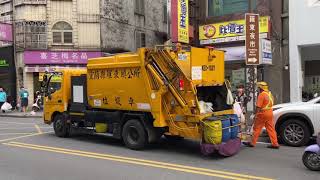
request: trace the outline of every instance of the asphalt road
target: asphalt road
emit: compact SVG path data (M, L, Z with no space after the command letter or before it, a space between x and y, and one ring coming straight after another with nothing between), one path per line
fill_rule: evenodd
M198 143L193 141L185 140L175 143L171 143L163 139L160 143L151 146L143 151L133 151L125 148L122 142L107 137L88 135L75 135L70 138L59 138L55 136L51 127L42 123L41 119L30 119L8 118L0 117L0 180L55 180L59 179L78 180L86 180L90 179L99 180L119 179L128 180L141 180L145 179L150 180L162 180L177 179L181 180L232 179L258 179L262 180L271 179L282 179L299 180L303 179L318 180L320 176L319 172L312 172L306 169L303 165L301 159L303 152L303 148L282 147L278 150L267 149L265 144L259 144L255 149L243 147L239 154L232 157L226 158L218 156L204 156L200 153Z

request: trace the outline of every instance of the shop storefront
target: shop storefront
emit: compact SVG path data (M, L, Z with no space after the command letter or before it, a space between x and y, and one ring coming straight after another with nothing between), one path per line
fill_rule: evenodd
M99 52L75 51L25 51L23 54L23 61L25 65L23 69L23 75L22 80L23 84L28 90L30 94L33 93L30 97L30 101L33 102L33 98L36 92L40 90L40 85L42 78L44 72L60 72L64 69L70 69L68 68L79 69L85 69L88 59L92 58L101 57L103 53ZM57 78L54 80L58 82L62 79Z
M9 102L10 101L14 100L16 97L16 81L15 66L13 54L13 47L11 46L7 47L4 47L0 48L0 87L2 87L5 91L7 94Z
M218 49L225 51L225 67L226 77L231 83L234 91L237 86L246 84L248 79L247 75L248 70L245 63L245 20L237 20L231 21L204 25L199 27L199 34L200 44L203 46L212 46ZM270 27L270 17L266 16L260 18L260 39L266 39L269 37ZM260 80L263 79L263 66L258 66L258 77ZM270 64L270 62L265 62L268 63Z

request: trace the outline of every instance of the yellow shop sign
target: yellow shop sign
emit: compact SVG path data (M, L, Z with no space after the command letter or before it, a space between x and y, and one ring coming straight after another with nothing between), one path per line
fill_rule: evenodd
M208 44L225 42L246 40L245 39L245 20L237 20L233 21L223 22L220 23L204 25L199 27L199 35L200 43L203 44ZM270 17L268 16L262 16L264 17L260 17L259 21L260 25L260 35L262 35L262 38L266 38L269 32L270 26Z
M50 82L61 82L62 80L62 76L58 75L54 75L54 77L53 75ZM39 81L43 81L43 79L44 73L39 73Z

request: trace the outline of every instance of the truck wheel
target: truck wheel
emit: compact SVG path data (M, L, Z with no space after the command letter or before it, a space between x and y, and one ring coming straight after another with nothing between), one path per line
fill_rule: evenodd
M286 121L280 126L280 136L281 142L282 142L287 145L297 147L306 145L309 142L310 138L310 132L308 127L307 124L298 119L290 119Z
M59 137L68 137L70 132L70 127L67 123L64 117L62 116L64 115L56 115L54 119L54 123L53 124L55 135Z
M128 120L123 127L122 133L122 137L125 144L128 148L135 150L140 150L144 148L147 143L148 137L147 139L147 134L143 125L137 120Z

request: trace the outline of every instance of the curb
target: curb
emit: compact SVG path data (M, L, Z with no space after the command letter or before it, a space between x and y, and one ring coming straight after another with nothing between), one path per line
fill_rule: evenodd
M16 115L4 114L0 114L0 117L5 117L20 118L43 118L43 116L41 115L25 115L27 116L20 115Z

